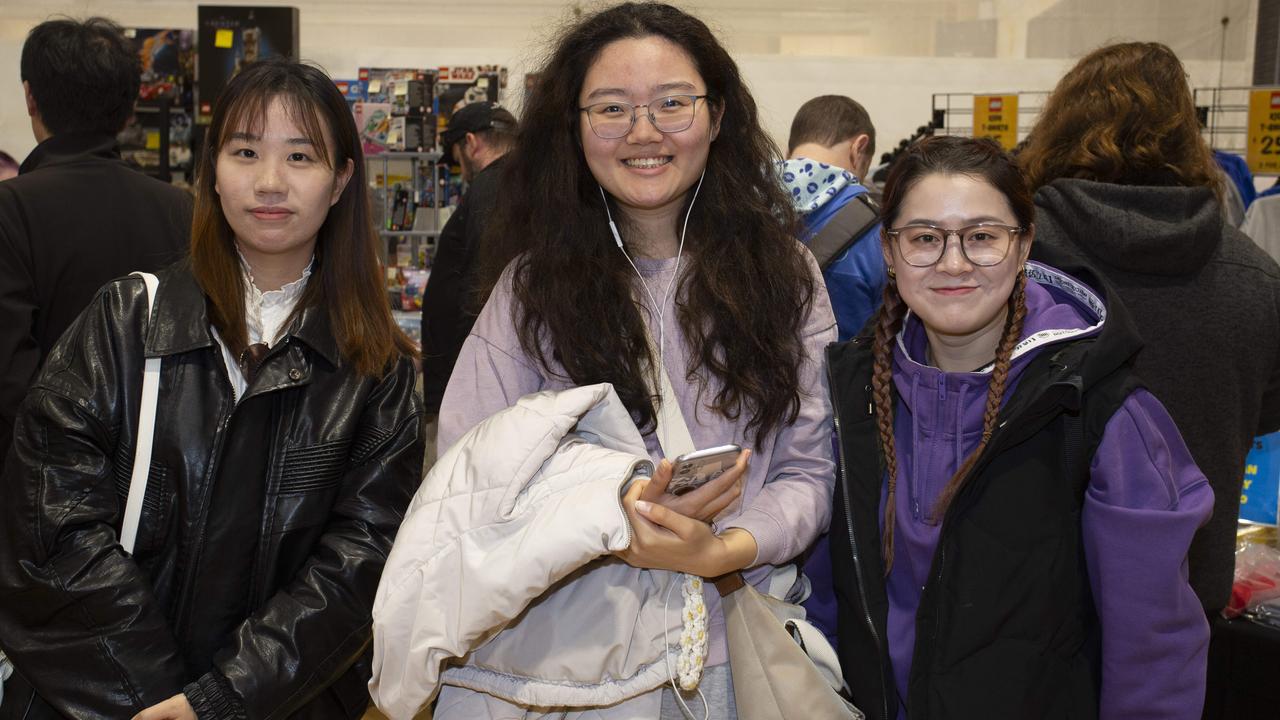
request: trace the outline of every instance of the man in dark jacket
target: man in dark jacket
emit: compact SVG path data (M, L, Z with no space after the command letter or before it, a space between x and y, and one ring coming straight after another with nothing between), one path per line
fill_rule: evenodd
M445 225L438 240L430 277L423 296L422 329L422 352L425 408L429 418L427 429L427 466L432 465L437 454L435 446L436 420L444 392L463 343L470 332L477 310L471 297L471 280L485 224L500 200L499 185L503 157L513 144L519 127L513 115L496 103L486 101L469 104L455 112L442 136L442 147L461 168L463 181L469 184L468 190Z
M105 282L136 270L155 271L181 257L187 245L192 205L187 193L127 167L115 149L115 136L130 118L139 87L138 59L117 24L95 17L86 21L56 20L40 24L29 33L21 57L21 77L37 146L21 165L19 176L0 183L0 462L9 451L16 412L44 358L61 335Z

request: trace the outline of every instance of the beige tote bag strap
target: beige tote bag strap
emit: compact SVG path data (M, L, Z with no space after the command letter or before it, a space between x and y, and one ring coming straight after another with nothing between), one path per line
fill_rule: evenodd
M651 359L656 365L656 372L658 385L657 392L660 398L660 403L656 413L656 432L662 451L667 458L672 460L696 449L691 437L689 429L682 412L671 381L648 326L644 324ZM646 382L650 382L650 377L646 375Z

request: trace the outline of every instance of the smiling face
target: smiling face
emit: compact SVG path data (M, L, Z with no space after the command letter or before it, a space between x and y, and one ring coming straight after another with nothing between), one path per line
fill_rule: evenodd
M686 194L698 180L706 165L711 142L719 129L706 100L700 98L696 102L693 124L686 130L665 134L659 131L645 114L647 108L638 108L636 121L627 135L614 139L601 139L592 129L586 112L579 112L579 128L584 155L593 176L628 215L677 214ZM607 101L620 101L639 106L669 95L705 95L708 89L688 53L664 38L650 36L618 40L604 47L587 71L579 97L579 108Z
M922 320L934 351L943 346L955 348L974 343L984 345L976 355L992 357L1002 331L1008 303L1018 273L1028 258L1032 237L1029 230L1014 236L1013 244L1003 261L988 267L975 266L965 259L957 236L950 237L944 254L937 264L929 267L914 267L903 261L894 239L890 237L883 247L886 261L894 271L899 293L906 305ZM1005 196L985 179L971 175L933 173L924 176L907 190L893 223L895 227L920 223L955 229L986 222L1015 226L1020 225Z
M282 99L276 98L269 103L260 127L230 128L216 161L215 187L223 213L234 234L237 246L252 268L296 268L298 277L311 258L319 231L331 206L337 202L353 171L350 159L338 174L322 160L324 156L294 119ZM325 126L323 139L329 159L336 156L331 131Z

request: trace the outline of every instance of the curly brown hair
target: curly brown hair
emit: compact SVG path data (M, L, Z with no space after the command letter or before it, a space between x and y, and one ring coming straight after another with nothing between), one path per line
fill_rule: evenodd
M719 133L709 152L704 181L688 220L687 265L676 293L679 322L693 358L689 380L703 384L708 375L723 383L709 404L728 420L744 419L758 444L798 415L801 393L799 369L804 361L802 329L818 289L802 248L795 240L796 216L773 168L781 154L760 126L757 107L734 61L703 22L672 6L656 3L624 3L583 18L564 31L538 75L523 112L521 134L507 161L503 181L509 191L487 230L479 290L486 296L508 266L519 311L515 321L523 349L549 372L557 361L575 384L610 382L642 431L655 427L656 404L644 374L653 366L642 317L633 295L633 270L611 238L600 190L586 163L578 134L577 100L587 71L604 47L622 38L665 38L687 52L707 85L708 102L722 117Z
M1127 185L1202 186L1221 192L1221 179L1209 147L1203 140L1184 66L1169 47L1155 42L1127 42L1103 47L1086 55L1060 81L1046 103L1024 149L1018 156L1033 189L1064 177Z
M1034 205L1024 177L1011 156L992 140L947 136L927 137L911 147L893 165L888 176L883 197L884 228L893 226L908 192L925 176L935 174L960 174L983 179L1004 194L1020 225L1031 228L1034 220ZM873 353L872 397L876 412L880 446L886 467L887 483L882 549L886 576L893 566L897 457L893 431L895 402L892 390L892 356L894 339L901 330L907 308L900 294L894 277L890 274L884 290L882 305L876 316ZM1005 390L1014 348L1021 335L1026 312L1025 296L1026 274L1020 271L1008 301L1004 329L997 347L984 410L982 436L978 446L968 455L943 489L931 512L932 519L939 523L992 436Z

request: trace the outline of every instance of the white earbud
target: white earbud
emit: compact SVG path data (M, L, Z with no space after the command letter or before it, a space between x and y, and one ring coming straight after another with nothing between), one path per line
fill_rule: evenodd
M623 249L623 243L616 225L611 216L607 200L602 187L598 183L598 188L600 192L608 218L608 224L617 245L621 249Z

